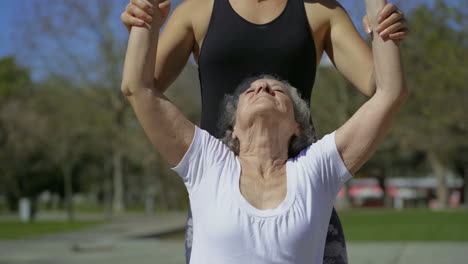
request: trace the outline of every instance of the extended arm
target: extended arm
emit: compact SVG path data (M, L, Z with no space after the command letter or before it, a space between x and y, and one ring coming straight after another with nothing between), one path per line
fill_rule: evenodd
M194 45L195 40L192 25L192 15L194 12L194 3L188 1L182 3L177 7L169 18L159 38L156 60L156 66L154 69L154 80L157 84L157 89L163 92L170 86L180 73L187 62ZM121 15L122 20L130 33L135 27L142 27L146 24L152 23L153 19L157 19L154 15L154 7L153 0L131 0L126 9ZM139 16L146 19L144 21L131 15ZM163 13L164 20L169 11Z
M343 8L339 7L332 11L330 19L330 31L325 40L325 51L339 72L357 88L363 94L370 98L374 94L375 90L374 67L373 63L372 50L362 38L356 29L348 15Z
M158 37L161 24L158 19L154 19L154 21L145 27L136 27L131 30L125 60L122 84L122 90L132 106L136 115L150 140L167 161L172 165L176 165L180 161L190 145L194 134L194 125L188 120L183 115L172 102L165 97L159 83L154 80L155 62L158 46ZM155 16L161 16L161 9L165 8L164 3L154 7Z
M351 173L356 172L370 157L388 130L395 116L398 109L407 97L407 91L400 59L399 47L392 40L384 41L374 30L372 45L376 84L376 92L344 125L337 130L335 139L338 150L346 166ZM375 30L377 23L377 11L385 4L385 0L366 0L367 12Z
M330 29L328 34L326 34L324 49L338 70L342 74L356 87L365 95L369 97L373 95L375 91L375 75L372 51L367 44L362 38L356 29L348 15L343 8L336 3L336 8L331 9L330 22ZM407 26L402 12L393 5L389 4L380 7L378 16L383 17L375 25L371 26L366 25L367 18L364 19L364 26L366 29L375 29L379 34L382 33L384 39L401 40L407 37L408 33Z

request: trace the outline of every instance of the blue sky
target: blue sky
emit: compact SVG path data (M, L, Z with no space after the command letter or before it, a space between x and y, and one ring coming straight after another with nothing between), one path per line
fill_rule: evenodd
M0 8L0 23L1 27L0 34L0 58L8 55L12 55L12 48L10 39L11 37L11 32L14 27L13 18L16 12L16 7L17 1L2 1Z
M2 0L0 8L0 23L1 27L0 34L0 57L15 55L14 52L19 52L14 49L12 40L12 32L15 27L15 20L17 20L17 16L21 16L21 6L24 6L28 4L28 0L16 0L10 1L6 0ZM349 11L358 29L361 29L360 17L364 14L364 0L339 0L340 3ZM424 3L431 5L433 4L435 0L398 0L404 2L405 6L413 7L419 4ZM117 6L122 6L122 11L123 8L129 0L107 0L110 1L114 1ZM120 23L120 19L116 15L115 24L117 28L121 27L123 32L126 32ZM175 6L184 0L173 0L173 6ZM453 0L449 2L456 4L464 0ZM94 0L81 0L84 1L96 1Z
M19 10L19 6L27 0L13 0L15 1L1 0L0 17L0 23L1 27L0 34L0 39L3 41L0 41L0 58L8 55L12 55L13 49L10 39L11 39L11 33L15 26L14 23L14 17L20 14ZM357 2L365 2L362 0L342 0L340 1L346 9L352 9L353 4ZM433 0L411 0L411 2L429 2L433 2ZM112 1L127 2L127 0L109 0ZM180 0L175 0L174 3L182 2ZM89 0L87 1L93 1Z

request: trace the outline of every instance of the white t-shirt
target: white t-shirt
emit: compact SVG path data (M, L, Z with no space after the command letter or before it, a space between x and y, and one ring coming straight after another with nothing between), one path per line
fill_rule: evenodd
M287 193L283 202L276 209L260 210L254 207L242 196L239 186L241 168L237 157L219 140L200 128L196 127L193 141L184 157L174 169L181 177L188 189L193 217L193 243L190 264L243 264L256 263L301 264L322 263L327 230L335 196L346 181L351 177L336 148L334 133L328 135L304 150L296 157L288 160L286 165Z

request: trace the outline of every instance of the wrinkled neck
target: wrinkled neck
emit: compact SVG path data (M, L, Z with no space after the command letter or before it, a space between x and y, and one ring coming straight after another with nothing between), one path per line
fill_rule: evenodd
M236 131L236 135L239 141L239 158L263 166L273 166L278 163L283 164L288 158L288 153L289 141L292 136L292 132L286 128L272 122L267 121L265 122L254 122L252 125L245 129Z

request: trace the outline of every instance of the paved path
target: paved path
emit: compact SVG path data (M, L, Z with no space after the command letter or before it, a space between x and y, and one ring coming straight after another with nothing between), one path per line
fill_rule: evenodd
M164 215L146 216L124 216L118 217L110 224L81 231L55 235L50 235L32 239L8 241L0 241L0 264L123 264L184 264L184 258L183 241L164 241L151 238L142 238L142 236L183 228L186 217L186 213L169 213ZM468 263L468 243L348 243L348 250L350 264L451 264Z

